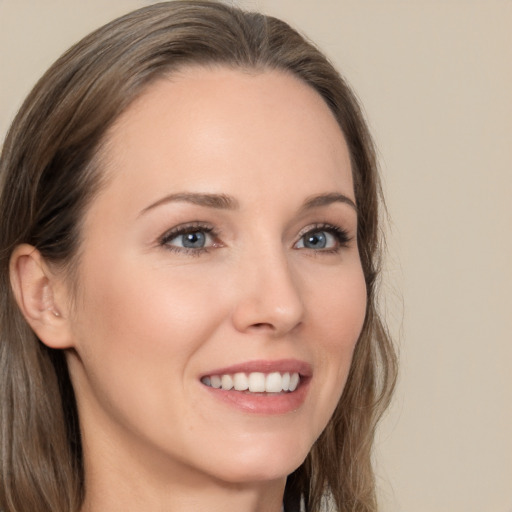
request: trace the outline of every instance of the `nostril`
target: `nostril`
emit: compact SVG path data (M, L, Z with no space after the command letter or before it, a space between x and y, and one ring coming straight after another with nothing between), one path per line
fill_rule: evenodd
M265 329L274 330L274 326L272 324L268 323L255 323L250 327L252 327L256 329Z

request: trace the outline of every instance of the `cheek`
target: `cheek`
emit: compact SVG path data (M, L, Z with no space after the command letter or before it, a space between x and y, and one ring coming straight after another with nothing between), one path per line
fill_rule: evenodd
M179 457L186 445L187 433L198 429L198 415L191 405L197 401L195 375L202 348L216 330L223 317L223 303L216 295L212 280L201 274L188 269L177 269L165 265L149 268L136 260L110 261L100 258L102 265L92 268L91 262L84 262L81 301L78 305L75 327L77 360L71 361L70 371L75 389L84 433L105 432L108 439L123 438L127 432L131 443L143 442L142 446L157 446L160 453L171 453Z
M367 299L365 279L360 265L356 264L352 268L342 270L343 274L332 279L324 281L326 285L322 293L318 293L315 298L317 320L313 326L317 332L315 349L322 375L322 383L324 390L318 393L324 413L322 422L326 423L334 410L343 391L352 361L353 353L364 323Z
M361 331L365 318L367 298L365 280L361 267L357 262L353 265L342 269L338 275L330 279L324 279L324 285L321 291L316 293L315 302L315 308L319 317L318 321L322 325L325 336L322 340L325 347L330 352L337 354L346 350L352 351ZM341 360L341 354L334 359Z
M172 271L168 268L151 269L130 260L110 262L102 260L102 265L93 269L91 263L85 262L83 285L75 325L75 344L83 366L84 378L99 400L105 401L110 397L110 402L136 409L168 399L172 392L176 392L183 381L183 377L190 369L190 362L205 340L216 329L219 318L219 302L215 301L213 288L201 279L190 279L186 272ZM213 311L212 304L216 304L217 309Z
M211 328L207 320L209 308L213 303L214 292L202 279L190 279L187 273L163 268L155 270L136 263L118 264L107 264L104 271L92 273L92 277L85 281L85 287L83 299L83 310L89 318L84 321L84 325L92 326L97 335L113 347L119 343L125 348L132 345L141 349L150 349L160 351L175 349L179 352L181 344L192 350L191 339L200 338L201 330ZM200 315L203 322L197 321Z

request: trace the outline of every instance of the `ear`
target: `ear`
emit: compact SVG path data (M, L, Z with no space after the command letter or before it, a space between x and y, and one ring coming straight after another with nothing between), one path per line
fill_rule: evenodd
M58 276L53 273L45 262L38 250L27 244L21 244L15 248L10 260L10 279L16 300L26 320L41 341L49 347L57 349L71 348L72 340L68 314L69 302L62 276Z

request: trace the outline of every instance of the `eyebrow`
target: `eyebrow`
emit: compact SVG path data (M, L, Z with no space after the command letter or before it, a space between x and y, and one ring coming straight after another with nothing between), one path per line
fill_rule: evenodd
M233 210L239 207L238 201L232 197L224 194L192 193L183 192L168 195L158 200L142 210L140 214L143 214L150 210L167 203L176 202L185 202L209 208Z
M341 203L346 204L350 206L357 212L357 207L355 203L352 199L345 195L340 193L328 193L324 194L321 194L309 197L304 203L302 207L301 206L301 211L306 211L314 208L328 206L334 203Z
M217 209L234 210L239 209L239 204L237 200L231 196L223 194L195 193L183 192L168 195L162 198L143 209L140 213L140 215L159 206L174 202L185 202L209 208ZM300 209L303 212L319 207L329 206L334 203L341 203L349 205L357 212L357 206L353 200L341 193L327 193L308 197Z

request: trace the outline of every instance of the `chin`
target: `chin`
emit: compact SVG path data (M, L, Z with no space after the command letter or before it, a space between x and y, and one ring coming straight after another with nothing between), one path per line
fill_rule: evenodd
M265 483L263 482L279 481L284 479L299 467L302 461L295 464L283 463L275 465L271 462L267 462L264 466L247 464L241 461L239 465L232 469L227 469L222 474L218 475L219 479L230 484Z
M284 479L301 465L309 452L309 449L301 449L295 444L287 449L283 449L283 442L279 448L272 446L262 446L257 444L245 449L241 449L233 448L227 452L235 457L225 460L223 464L218 458L215 470L220 479L230 483L238 483L274 481Z

